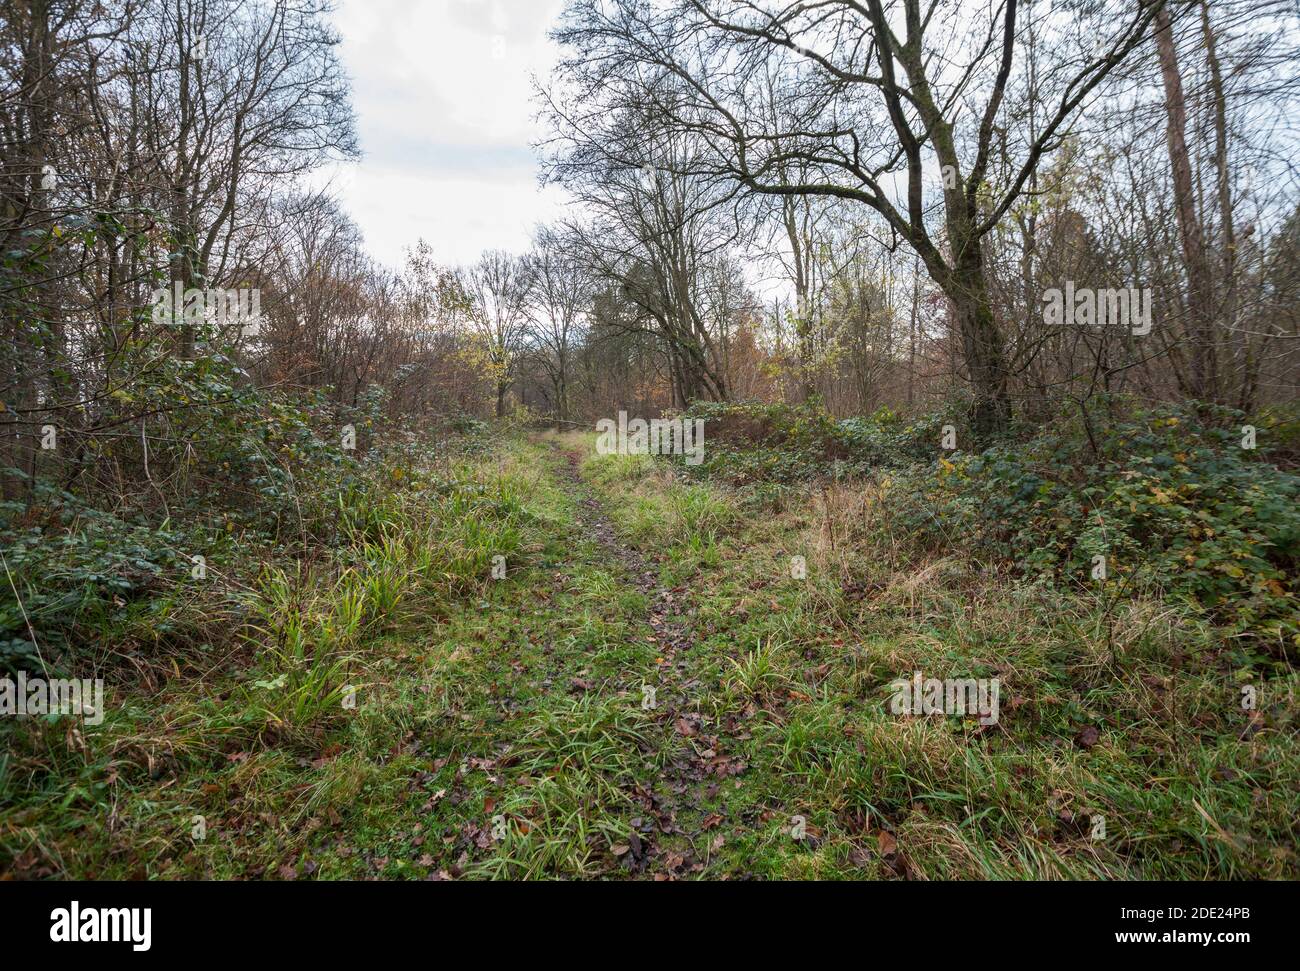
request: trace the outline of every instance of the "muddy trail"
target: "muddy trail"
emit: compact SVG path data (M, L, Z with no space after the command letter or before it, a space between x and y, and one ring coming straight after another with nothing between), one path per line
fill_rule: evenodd
M703 871L710 853L722 846L721 816L709 810L721 787L745 772L747 763L735 754L741 729L733 718L718 720L702 704L708 692L701 673L692 594L687 585L667 586L661 581L656 563L645 553L621 540L604 504L582 476L580 451L565 451L558 472L575 496L575 513L581 529L594 541L607 559L616 565L623 581L643 595L649 603L644 620L656 657L656 679L648 681L631 674L617 685L618 693L640 699L641 707L663 735L663 751L673 753L657 783L649 789L639 786L629 795L645 809L645 815L631 819L629 844L614 848L632 873L667 879Z

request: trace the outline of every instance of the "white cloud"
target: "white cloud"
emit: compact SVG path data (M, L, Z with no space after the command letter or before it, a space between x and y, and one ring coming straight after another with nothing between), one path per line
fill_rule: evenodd
M535 224L556 217L563 202L560 190L537 188L537 162L529 145L540 137L530 76L545 77L557 53L545 36L562 6L558 2L519 0L342 0L334 18L342 38L341 57L352 80L362 162L332 168L328 174L377 259L395 266L401 261L403 250L423 237L432 244L437 258L446 263L470 262L485 248L523 249Z

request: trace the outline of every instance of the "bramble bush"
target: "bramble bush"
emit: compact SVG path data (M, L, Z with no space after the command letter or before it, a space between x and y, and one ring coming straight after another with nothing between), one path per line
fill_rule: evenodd
M696 467L685 466L688 475L700 478L721 478L736 484L780 483L787 484L803 482L824 475L828 465L842 461L843 451L835 421L815 402L802 405L756 403L696 402L683 414L686 419L704 419L705 439L704 462Z
M841 477L864 474L878 468L901 468L933 458L944 424L963 425L957 405L908 422L885 406L869 416L835 420L824 409L818 399L800 405L749 403L694 402L684 417L705 419L705 461L695 472L709 478L725 478L735 483L797 483L830 475Z
M1201 422L1189 411L1171 408L1135 413L1094 434L1096 448L1075 424L1059 421L1025 443L996 445L978 453L955 453L915 468L891 481L890 493L900 507L900 523L936 543L956 543L975 551L1013 560L1024 572L1092 582L1093 556L1106 556L1107 583L1161 588L1167 595L1195 601L1240 628L1275 641L1300 645L1300 618L1295 581L1300 538L1300 478L1268 462L1266 452L1241 448L1240 415L1219 414L1233 424L1212 425Z

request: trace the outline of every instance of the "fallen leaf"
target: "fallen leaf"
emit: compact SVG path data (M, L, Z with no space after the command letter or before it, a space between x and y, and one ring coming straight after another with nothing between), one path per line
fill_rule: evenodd
M887 857L895 855L898 848L896 838L889 832L883 830L878 833L877 839L879 852L882 856Z

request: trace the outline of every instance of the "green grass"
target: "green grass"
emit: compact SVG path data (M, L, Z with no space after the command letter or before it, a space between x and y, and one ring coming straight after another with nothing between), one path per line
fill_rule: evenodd
M170 675L128 691L112 679L110 713L98 728L58 721L8 723L0 764L0 856L18 876L388 878L1295 878L1300 782L1293 716L1296 675L1257 670L1230 638L1185 609L1142 598L1117 603L1008 580L989 564L916 555L877 522L861 488L784 495L776 507L762 490L686 480L651 460L593 455L590 435L502 439L491 451L354 496L339 510L346 541L327 558L278 560L249 578L228 619L233 633L227 652L182 652ZM889 682L919 669L935 677L999 677L1002 687L1000 723L889 714ZM1243 683L1259 689L1255 714L1239 707ZM806 557L807 578L791 577L790 557ZM506 557L506 579L490 577L495 555ZM1084 727L1097 729L1094 745L1078 741Z

